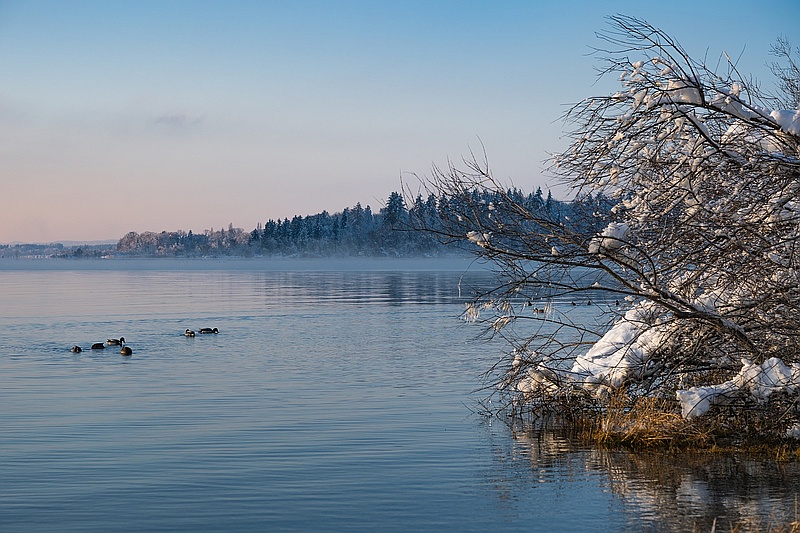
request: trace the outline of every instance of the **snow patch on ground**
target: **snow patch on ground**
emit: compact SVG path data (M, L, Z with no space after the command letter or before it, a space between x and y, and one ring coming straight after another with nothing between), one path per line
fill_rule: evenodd
M683 418L691 419L704 415L713 405L724 405L734 398L743 394L749 394L758 401L763 402L775 393L785 391L791 394L800 386L800 363L793 363L790 368L778 358L774 357L769 359L759 366L746 359L742 359L742 367L737 375L732 379L721 384L702 387L693 387L689 389L677 391L676 396L681 405Z

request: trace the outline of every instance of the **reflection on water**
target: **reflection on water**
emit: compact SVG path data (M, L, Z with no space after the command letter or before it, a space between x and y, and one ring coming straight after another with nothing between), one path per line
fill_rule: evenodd
M228 313L246 313L278 306L334 306L352 304L401 305L461 303L473 296L476 284L485 283L489 274L466 275L428 272L283 272L169 271L1 271L0 282L3 298L0 317L10 320L44 316L70 316L117 315L127 318L148 314L155 305L160 313L177 315L190 313L208 302L213 302L213 310Z
M531 483L558 483L558 477L596 473L604 479L603 485L618 499L625 522L620 529L636 531L710 531L716 526L716 531L730 531L733 525L757 525L764 532L770 527L788 527L799 520L798 507L800 500L800 466L795 462L777 462L768 458L756 458L727 454L718 454L610 451L586 447L567 434L544 430L509 428L514 442L507 449L503 461L529 473Z
M509 427L470 412L482 373L498 359L501 343L475 340L482 328L457 320L474 288L491 282L488 273L420 271L269 271L250 268L22 270L0 270L0 531L310 531L710 531L715 517L720 531L728 531L727 523L752 516L777 523L793 519L798 480L797 466L742 459L629 454L586 449L563 435ZM72 354L68 348L124 335L134 349L133 358L122 358L116 350ZM218 327L221 334L184 338L184 328ZM556 302L572 316L589 308Z

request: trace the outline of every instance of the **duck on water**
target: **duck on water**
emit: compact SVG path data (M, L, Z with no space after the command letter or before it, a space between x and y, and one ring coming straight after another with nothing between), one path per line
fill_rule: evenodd
M132 351L129 347L125 346L125 342L126 342L124 337L120 337L119 339L115 339L109 338L106 343L100 342L94 343L90 346L92 350L100 350L105 349L106 345L111 346L121 346L121 353L124 355L131 355ZM79 346L75 346L72 351L78 354L81 350ZM74 349L77 348L77 351Z

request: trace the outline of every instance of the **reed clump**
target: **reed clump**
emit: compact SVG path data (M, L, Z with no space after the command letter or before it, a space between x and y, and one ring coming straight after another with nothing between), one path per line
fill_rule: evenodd
M615 394L609 401L607 406L590 424L584 423L586 439L598 445L644 448L658 447L663 448L690 447L709 448L714 442L714 428L705 423L699 424L683 419L674 409L674 403L658 398L650 398L644 397L632 399L624 394Z
M605 448L623 448L635 450L658 449L686 452L747 453L783 462L800 460L800 444L797 439L785 435L785 426L780 422L781 414L792 408L789 397L761 404L743 399L720 408L716 407L703 417L688 419L682 417L679 403L671 398L630 395L621 387L602 401L588 401L585 397L573 396L570 401L546 402L530 397L517 404L510 417L534 422L537 427L557 427L570 430L583 442Z

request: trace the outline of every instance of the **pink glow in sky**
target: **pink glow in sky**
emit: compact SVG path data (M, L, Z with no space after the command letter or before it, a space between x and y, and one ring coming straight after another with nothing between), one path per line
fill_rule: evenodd
M399 190L402 173L426 174L433 163L442 164L484 144L495 175L527 191L550 184L544 172L546 154L563 148L561 115L569 104L607 89L597 81L589 46L599 45L594 33L607 28L606 16L620 13L640 17L673 34L695 56L741 55L741 70L766 78L769 47L781 34L799 46L800 1L792 0L739 1L609 2L453 1L227 2L0 1L0 243L117 239L129 231L201 230L232 225L249 230L265 220L339 210L359 202L377 210L391 191Z

